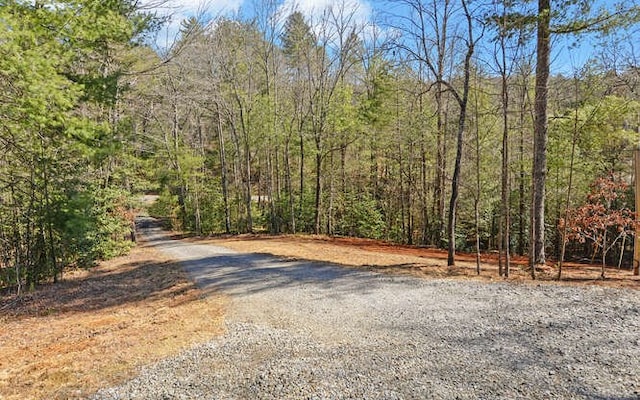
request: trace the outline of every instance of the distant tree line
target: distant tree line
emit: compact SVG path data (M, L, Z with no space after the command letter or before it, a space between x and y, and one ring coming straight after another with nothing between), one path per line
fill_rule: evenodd
M502 274L508 274L509 254L528 255L535 240L544 240L543 250L530 255L535 264L546 254L558 259L564 246L567 258L582 258L593 249L590 241L563 246L561 222L567 211L587 202L591 184L606 176L631 183L632 150L638 144L638 61L633 54L633 28L638 16L635 7L598 9L590 2L554 2L550 5L521 2L492 3L406 0L392 2L378 25L357 22L357 11L339 3L312 17L267 1L253 17L219 18L206 24L196 18L186 21L166 67L130 92L130 117L144 143L143 159L152 160L161 198L153 212L172 219L174 227L202 234L225 232L309 233L366 237L450 249L450 265L456 248L466 251L500 250ZM549 74L549 59L540 61L539 30L546 29L545 37L601 31L601 52L581 68L540 79L536 67ZM543 209L532 199L535 173L543 186ZM542 219L542 237L532 232L532 210ZM545 158L533 169L535 156L543 149ZM537 12L550 17L541 28ZM624 248L609 252L613 260ZM629 203L615 205L634 208Z

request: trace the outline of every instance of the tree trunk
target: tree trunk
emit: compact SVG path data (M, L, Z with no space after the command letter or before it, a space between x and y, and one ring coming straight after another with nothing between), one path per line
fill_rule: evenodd
M622 237L622 241L620 249L620 253L617 266L618 270L620 271L623 258L626 241L626 235L625 233Z
M299 195L300 196L299 201L298 216L302 217L303 213L304 201L304 166L305 160L304 143L304 139L302 123L301 122L299 127L300 147L300 167L299 186L300 190Z
M474 200L474 206L475 228L475 242L476 252L476 272L479 276L481 272L481 251L480 244L479 213L479 202L480 204L479 192L478 195Z
M12 232L13 248L15 249L14 260L16 279L17 296L20 296L22 292L22 274L21 265L23 261L23 253L23 249L20 230L20 225L18 215L18 208L17 206L18 202L16 198L14 182L11 182L10 187L11 200L12 208L11 206L12 214L12 223L13 221Z
M198 189L198 185L196 182L193 192L194 202L195 231L198 236L202 235L202 224L201 217L200 202L200 198Z
M524 149L524 131L525 111L526 89L527 91L526 82L523 82L521 102L519 119L520 127L519 131L520 135L519 140L519 181L518 216L518 254L522 256L525 254L525 208L525 180Z
M447 227L448 237L448 256L447 260L448 266L455 266L455 251L456 247L455 240L455 234L456 212L458 198L459 194L460 176L461 163L463 148L463 143L466 115L466 100L461 105L459 120L458 124L456 156L452 180L451 195L449 205L448 223ZM468 75L468 70L466 74Z
M601 273L600 279L604 280L605 278L605 268L606 264L607 244L607 236L606 229L603 236L602 254Z
M445 136L443 118L443 104L441 83L437 83L435 90L437 129L436 158L436 170L434 186L433 199L434 204L433 209L435 228L432 239L433 244L437 246L442 246L442 234L444 226L444 203L445 205L444 195L445 175L446 163Z
M502 208L501 217L501 232L502 234L500 238L501 249L504 254L504 265L503 272L505 277L509 277L510 269L510 211L509 196L510 192L509 177L509 137L508 114L509 101L506 71L506 64L505 53L503 50L503 65L504 69L502 79L502 119L503 124L502 153L502 161L501 204ZM503 259L500 253L498 258Z
M321 176L322 156L320 152L320 143L319 139L316 139L316 150L315 165L316 169L315 184L315 194L314 217L314 234L320 234L320 222L321 192Z
M51 273L56 284L62 277L62 268L59 268L57 261L55 241L53 231L53 217L51 211L52 205L51 205L49 189L49 175L48 160L45 159L44 151L45 147L43 142L42 152L43 150L43 166L42 164L43 172L43 185L45 212L45 216L47 228L48 244L48 251L45 250L51 263Z
M327 215L326 234L330 236L334 234L334 222L333 220L335 192L334 157L333 151L330 155L329 169L330 167L329 176L329 202L327 211ZM344 154L345 153L341 152L341 162L340 160L341 168L341 179L342 193L345 193L346 178L344 175Z
M173 155L172 159L174 168L178 176L180 186L178 189L178 200L179 212L178 219L182 229L186 228L187 214L185 201L186 193L186 184L181 170L179 150L180 150L180 129L178 117L179 113L177 100L174 96L173 100L172 109L171 143Z
M247 179L245 183L246 187L246 197L245 197L247 213L247 230L249 233L253 233L253 226L252 203L252 199L251 176L251 160L249 152L249 146L247 142L245 145L245 163L246 173Z
M464 65L464 74L463 91L461 97L455 96L460 106L458 123L456 156L455 160L454 171L452 178L451 194L449 206L448 225L448 256L447 260L448 266L455 266L455 235L456 211L459 193L461 163L463 148L463 143L467 111L470 83L471 61L474 51L474 45L472 23L472 19L467 7L467 3L463 0L462 4L467 22L468 35L467 40L467 50Z
M249 133L244 110L238 97L238 102L240 110L240 117L243 136L243 152L245 175L244 185L246 214L247 221L246 222L246 229L248 233L253 233L252 197L252 192L251 181L252 177L250 145Z
M475 149L476 187L476 194L474 200L474 209L476 260L476 272L479 276L481 272L481 259L480 236L480 213L479 213L481 194L481 157L480 134L479 122L480 116L478 97L477 93L475 96ZM478 76L476 72L475 77L475 86L479 89ZM501 264L498 268L501 269Z
M420 244L425 245L429 242L429 226L428 203L427 165L426 134L426 129L421 129L420 146L420 198L421 220L421 227L420 229L421 233ZM422 116L424 112L423 89L420 86L419 103L419 112Z
M294 198L291 169L290 154L289 147L290 149L290 136L287 136L284 147L284 154L285 182L285 188L288 198L288 203L290 216L289 220L291 233L296 233L295 203Z
M534 151L533 174L533 185L530 263L532 279L536 278L536 267L545 264L545 228L544 224L545 216L546 152L548 137L547 109L548 85L550 66L550 0L538 0L537 47L537 54L534 114L535 118L534 125Z
M222 117L218 108L217 113L217 121L218 139L220 155L221 171L221 180L225 218L225 233L229 234L231 231L231 224L228 188L228 175L226 161L225 141L224 141L222 125Z

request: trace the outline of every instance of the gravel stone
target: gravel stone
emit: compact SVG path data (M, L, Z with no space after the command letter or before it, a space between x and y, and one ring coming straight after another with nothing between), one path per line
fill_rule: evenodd
M183 262L184 267L203 289L225 292L232 298L224 335L140 370L138 376L120 386L102 389L93 396L94 400L129 399L621 399L640 399L640 291L605 288L421 279L380 274L318 262L284 260L261 254L245 254L214 246L171 240L149 219L141 222L147 239L168 255Z

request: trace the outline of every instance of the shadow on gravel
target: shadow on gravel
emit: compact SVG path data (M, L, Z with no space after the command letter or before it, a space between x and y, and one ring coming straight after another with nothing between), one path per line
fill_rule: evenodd
M228 293L250 294L274 289L312 285L317 288L332 289L333 296L341 291L357 291L364 293L376 286L375 275L370 272L350 270L334 265L302 260L291 261L284 259L279 259L271 255L251 253L252 254L230 254L185 261L182 263L187 271L200 287L207 290L222 290Z
M365 270L357 270L326 263L304 260L295 260L279 258L269 254L251 253L238 253L221 247L197 244L180 241L163 229L161 221L148 217L137 218L136 227L147 244L169 252L172 257L177 257L174 252L179 253L180 263L200 288L209 291L221 290L231 294L249 294L274 289L313 284L317 288L330 288L333 296L340 295L340 291L358 291L365 292L376 286L376 278L381 275ZM206 246L212 255L200 258L191 257L189 246ZM394 279L388 277L387 284Z

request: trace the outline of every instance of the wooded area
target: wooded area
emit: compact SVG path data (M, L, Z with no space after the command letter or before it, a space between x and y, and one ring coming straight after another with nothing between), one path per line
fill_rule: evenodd
M375 21L361 21L351 1L339 2L310 17L275 0L254 2L252 15L196 16L183 22L178 38L168 47L153 46L153 37L163 30L163 18L129 0L17 1L4 1L0 15L0 287L31 288L41 282L58 278L66 265L83 265L124 252L129 247L135 197L147 192L161 195L151 213L166 218L174 228L199 234L258 232L357 236L449 249L449 265L455 264L455 251L500 251L500 274L509 275L509 254L530 254L532 266L556 259L592 259L628 267L631 263L635 218L631 185L633 152L640 140L638 25L640 11L633 1L598 8L593 1L528 1L402 0L373 3L379 12ZM597 54L585 64L554 73L551 48L560 37L598 42Z

